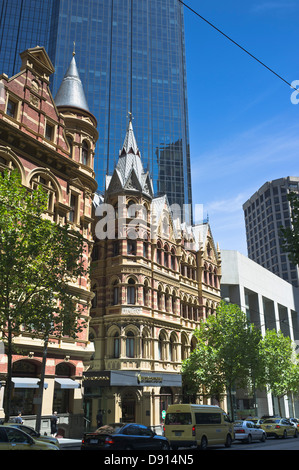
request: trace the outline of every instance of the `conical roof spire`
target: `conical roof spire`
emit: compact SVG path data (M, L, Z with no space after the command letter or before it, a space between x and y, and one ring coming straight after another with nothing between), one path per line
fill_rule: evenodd
M82 83L80 79L76 63L75 57L75 53L73 51L73 56L68 69L63 79L59 89L54 100L56 105L57 106L61 106L74 107L82 109L89 112L89 110Z
M122 149L120 151L120 156L125 155L131 153L140 157L140 153L138 148L133 129L132 120L132 115L130 112L130 118L127 130Z
M142 193L151 198L153 197L153 188L152 181L148 172L145 172L142 164L141 157L134 134L131 115L123 145L123 146L119 153L119 159L112 176L106 176L106 190L108 193L126 190L130 192L135 191Z

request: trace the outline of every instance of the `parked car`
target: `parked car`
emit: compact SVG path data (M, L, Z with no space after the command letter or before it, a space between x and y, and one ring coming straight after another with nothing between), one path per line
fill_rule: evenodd
M266 432L268 437L274 437L278 438L280 437L285 438L289 436L297 438L298 436L298 432L297 428L293 425L289 419L283 418L269 418L265 419L261 426Z
M251 421L246 420L242 421L238 421L234 422L234 432L235 440L241 440L250 443L254 440L259 440L263 442L265 442L267 436L265 431L258 425L255 424Z
M297 429L299 432L299 419L295 418L289 418L290 421Z
M13 423L7 422L9 423L4 423L4 425L13 426L11 427L16 427L29 435L35 439L39 441L43 441L51 443L55 446L60 447L59 440L54 437L50 435L42 435L38 433L32 428L28 426L18 423L11 422Z
M146 449L167 450L170 448L168 441L164 436L158 435L148 427L140 424L132 423L128 424L120 423L115 423L111 424L105 425L93 432L89 432L84 434L81 445L81 450L112 450L116 449L123 450L142 450Z
M35 439L26 433L19 429L14 426L0 425L0 450L59 450L59 448L51 443Z
M250 421L254 423L256 425L260 427L264 420L263 419L255 418L247 418L246 421Z

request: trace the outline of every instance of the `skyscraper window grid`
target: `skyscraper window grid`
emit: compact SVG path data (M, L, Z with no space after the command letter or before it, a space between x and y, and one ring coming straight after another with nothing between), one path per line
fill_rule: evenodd
M3 71L9 75L18 72L20 63L17 59L20 52L26 48L44 45L55 67L54 81L51 85L54 98L68 66L75 44L76 61L91 112L97 117L99 136L95 159L95 169L99 190L104 190L104 183L107 172L111 174L117 161L119 151L128 123L128 112L133 112L134 129L141 153L144 166L152 174L155 194L167 193L170 203L192 204L186 80L183 6L176 0L48 0L41 2L34 0L0 0L0 7L5 17L1 24L0 37L7 37L9 21L15 22L13 35L23 39L4 46L11 52L6 61L11 62L11 55L16 55L16 69L12 72L4 67L2 54L0 54L0 65ZM17 26L15 11L22 6L26 12ZM38 17L40 26L35 24Z

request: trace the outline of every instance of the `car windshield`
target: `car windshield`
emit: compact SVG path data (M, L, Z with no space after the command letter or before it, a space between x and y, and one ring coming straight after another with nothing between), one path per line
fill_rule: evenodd
M96 430L96 433L103 434L108 434L119 433L119 432L123 426L123 424L119 423L113 423L115 424L110 424L102 426Z
M243 421L236 421L235 423L234 421L234 426L242 426L243 425Z

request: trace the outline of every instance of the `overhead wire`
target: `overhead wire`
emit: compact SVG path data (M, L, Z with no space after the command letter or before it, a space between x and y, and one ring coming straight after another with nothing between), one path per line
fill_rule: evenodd
M299 90L295 87L280 75L277 73L263 62L234 40L201 15L184 2L181 0L177 0L193 13L222 35L231 42L238 47L256 61L277 77L284 82L293 89L297 91Z

